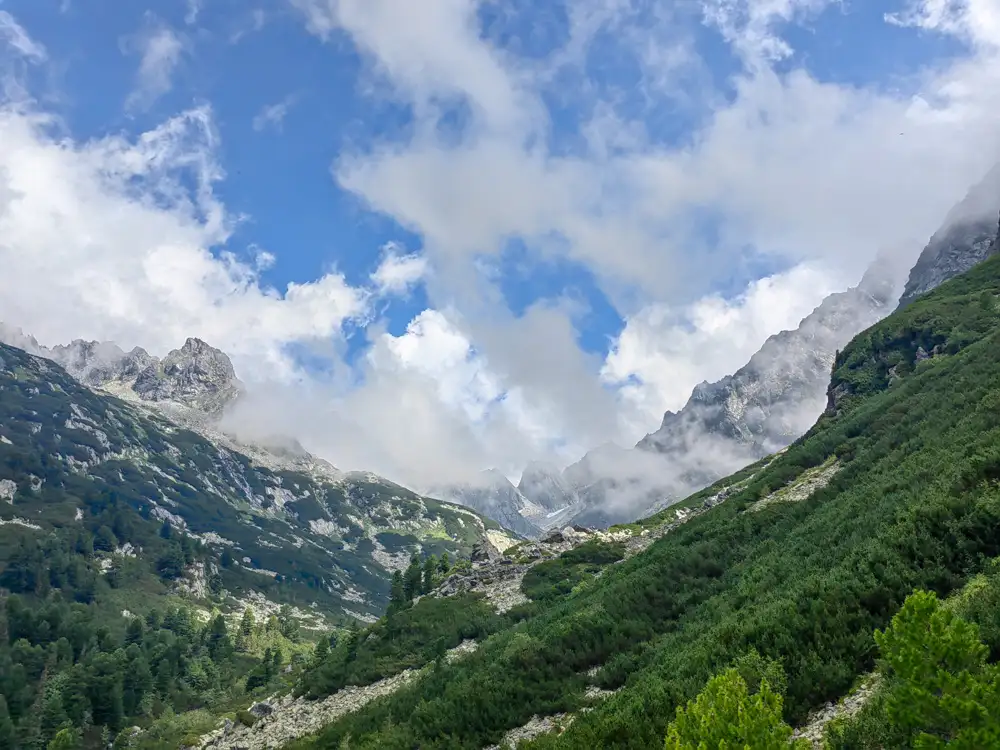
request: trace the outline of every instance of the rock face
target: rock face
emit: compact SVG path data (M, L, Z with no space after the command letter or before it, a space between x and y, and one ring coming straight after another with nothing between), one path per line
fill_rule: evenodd
M474 482L452 485L431 489L426 495L466 506L495 521L505 528L523 537L534 538L541 534L541 529L528 518L533 515L537 515L540 511L528 501L502 473L496 470L489 470L482 473Z
M696 387L684 408L678 413L667 412L659 429L638 443L640 449L671 455L691 452L691 442L706 434L723 438L739 451L755 459L786 446L811 426L822 410L834 354L858 333L887 315L898 293L899 268L891 259L883 258L871 266L857 287L829 296L792 331L784 331L771 336L743 368L715 383L703 383Z
M942 228L934 234L911 271L899 304L900 309L912 302L915 298L933 289L945 281L963 273L991 255L999 251L997 214L1000 209L1000 165L996 165L989 173L948 215Z
M125 355L115 344L75 341L68 346L52 347L51 358L63 365L72 374L93 387L128 389L141 400L149 402L172 402L209 414L218 414L242 393L243 389L228 355L196 338L188 338L180 349L171 351L161 361L137 347Z
M599 448L565 470L564 476L582 500L571 519L592 527L630 521L663 507L762 457L787 446L811 427L826 405L826 390L835 353L857 334L891 312L904 273L902 257L883 256L873 263L857 287L828 296L796 329L772 335L743 368L717 382L699 384L682 410L665 414L659 429L643 438L632 451L612 445Z
M0 323L0 341L56 362L75 378L88 386L101 388L119 395L148 402L175 404L209 415L218 415L245 390L235 373L231 360L225 353L196 338L188 338L180 349L171 351L161 360L137 346L127 353L112 342L74 340L71 344L45 347L18 329Z
M557 467L549 463L533 462L526 467L523 472L517 488L520 493L532 503L548 511L555 511L575 504L579 499L574 488Z

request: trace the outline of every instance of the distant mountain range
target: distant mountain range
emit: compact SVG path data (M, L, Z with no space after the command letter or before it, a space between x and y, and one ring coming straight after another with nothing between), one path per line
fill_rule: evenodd
M532 464L526 470L514 494L512 485L483 505L459 486L446 493L451 500L468 504L509 528L523 527L517 515L542 529L569 524L600 527L634 520L657 511L756 460L788 446L814 424L826 405L826 391L835 354L854 337L899 307L961 273L1000 249L996 208L1000 203L1000 169L998 165L947 215L941 229L933 235L902 285L906 269L900 256L881 256L873 263L857 286L829 296L793 330L772 335L742 369L714 383L700 383L680 412L666 412L659 428L630 449L610 444L599 447L562 471L552 465Z
M160 360L139 348L126 353L113 343L75 341L68 345L46 348L19 330L0 324L0 487L8 503L0 503L0 524L20 523L20 527L42 530L64 526L67 517L87 521L82 505L68 511L46 500L46 488L85 486L72 492L126 499L132 510L200 540L218 554L228 550L236 561L225 573L233 587L314 605L315 612L371 620L385 608L392 573L408 566L411 555L448 552L452 557L468 557L475 545L489 542L500 548L514 541L499 525L464 507L425 497L370 473L345 473L307 452L294 438L281 436L250 444L225 431L219 418L246 392L226 354L193 337Z
M743 368L716 382L697 385L682 410L665 413L659 428L628 449L608 443L587 453L581 460L562 470L552 464L534 463L526 467L516 487L499 471L488 470L471 482L438 486L425 493L430 497L465 506L521 537L536 537L551 528L571 524L602 527L646 516L766 455L786 447L806 431L823 411L830 371L836 353L857 334L889 314L899 299L899 308L998 251L996 206L1000 203L1000 165L991 170L950 213L919 256L899 297L905 271L897 257L877 258L857 286L829 296L793 330L773 334ZM46 349L29 335L0 323L0 341L57 363L79 382L156 412L230 450L240 451L269 469L305 471L332 483L352 481L328 462L309 454L292 436L277 436L248 443L224 429L220 417L246 393L226 354L193 337L160 360L138 347L127 353L113 343L76 341ZM397 486L371 474L364 481L387 487Z

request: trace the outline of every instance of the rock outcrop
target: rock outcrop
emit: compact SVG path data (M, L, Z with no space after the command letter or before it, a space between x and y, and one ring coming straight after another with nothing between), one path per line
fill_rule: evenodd
M948 215L941 229L933 235L911 271L899 304L899 308L906 306L919 296L930 291L949 279L961 274L999 250L997 217L1000 210L1000 165L996 165Z
M613 446L600 447L566 470L564 475L581 499L571 520L589 526L603 526L630 521L670 504L753 462L790 444L811 426L826 406L827 386L835 353L857 334L891 312L904 272L904 258L884 254L874 262L856 287L829 296L793 330L773 334L743 368L717 382L697 385L686 405L679 412L666 412L658 430L646 436L631 450Z
M196 338L188 338L180 349L170 351L162 360L137 347L126 353L116 343L76 340L67 345L42 346L34 338L18 329L0 323L0 342L16 347L58 363L72 376L86 385L107 390L117 395L146 402L178 405L209 415L218 415L243 393L244 387L237 377L230 358L223 352Z

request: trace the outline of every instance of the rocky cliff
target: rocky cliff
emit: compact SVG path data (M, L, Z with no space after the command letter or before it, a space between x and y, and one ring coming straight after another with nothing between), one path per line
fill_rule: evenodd
M483 472L471 482L453 484L434 488L427 491L428 496L465 506L495 521L505 528L523 537L534 538L541 534L541 528L530 519L544 515L544 509L528 501L514 485L498 470L488 470Z
M787 446L809 428L824 409L830 371L836 352L857 334L889 313L899 293L899 283L905 272L901 256L884 254L874 262L856 287L829 296L794 329L772 335L742 369L716 382L697 385L682 410L665 414L660 427L640 441L633 450L604 445L565 470L564 476L580 499L570 520L579 524L600 526L629 521L667 505L762 457Z
M74 340L69 345L41 346L35 338L17 329L0 323L0 341L56 362L75 378L86 385L103 389L130 400L185 407L209 415L218 415L244 392L244 387L237 377L231 361L225 353L196 338L188 338L180 349L170 351L162 360L137 347L126 353L114 342Z
M997 217L1000 204L1000 165L996 165L947 216L941 229L933 235L911 271L899 304L900 308L949 279L961 274L999 250Z

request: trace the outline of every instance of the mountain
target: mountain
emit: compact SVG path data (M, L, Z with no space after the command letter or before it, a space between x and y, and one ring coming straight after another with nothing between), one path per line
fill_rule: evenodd
M189 585L185 581L220 575L219 585L235 600L262 593L273 601L295 604L335 622L345 618L372 619L385 609L392 572L406 567L412 553L469 556L474 545L502 533L497 525L465 508L426 498L369 473L343 473L309 454L293 440L278 437L264 445L247 446L219 428L218 417L244 390L225 354L194 338L159 361L138 348L127 354L112 344L77 341L68 346L46 349L29 337L8 328L1 333L37 353L0 344L0 478L8 503L0 503L0 536L14 524L43 533L97 523L110 502L138 528L141 518L165 524L207 548L201 566L162 583L172 590ZM146 547L122 521L115 546ZM219 562L223 552L233 560L227 567Z
M909 276L898 307L904 307L920 295L933 289L945 281L965 272L984 259L1000 250L1000 244L995 241L997 234L997 207L1000 203L1000 164L994 166L983 180L969 191L965 199L948 214L941 229L935 233L919 257Z
M137 347L127 353L114 343L76 340L67 345L60 345L50 348L41 346L34 338L0 323L0 341L22 348L31 353L57 362L82 383L107 390L125 398L183 407L209 415L218 415L239 397L244 390L227 355L197 338L188 338L180 349L171 351L161 360L148 354L144 349Z
M523 537L536 538L541 532L541 528L530 519L544 514L542 508L529 502L504 474L494 469L482 472L473 482L452 484L431 489L426 493L430 496L465 506L498 523L504 528Z
M318 700L296 702L290 724L282 724L282 711L232 742L217 735L212 748L247 747L279 726L291 731L313 709L325 711L325 729L305 728L295 750L399 748L527 748L534 750L662 747L669 728L686 733L668 747L694 746L740 727L787 721L802 737L831 738L830 747L908 748L964 734L968 747L993 747L1000 732L995 691L1000 647L995 605L1000 595L1000 451L1000 257L993 256L864 330L835 354L826 396L835 406L781 453L765 457L651 518L591 535L569 531L509 548L502 560L476 563L448 579L432 593L337 646L303 675L299 691ZM759 744L734 736L733 746L785 746L778 728ZM346 703L369 688L379 701ZM384 635L408 634L405 645ZM870 677L883 664L890 675Z
M591 452L564 472L563 477L580 499L569 521L586 526L602 527L631 520L659 510L735 470L790 444L808 429L823 410L830 369L837 351L859 332L886 316L898 296L902 258L883 254L873 263L857 286L826 298L796 329L772 335L742 369L716 382L698 384L682 410L665 414L659 429L643 438L632 451L609 444Z
M545 462L531 462L523 471L517 487L518 491L533 503L548 511L556 511L573 505L578 499L572 485L565 479L561 470L553 464Z

